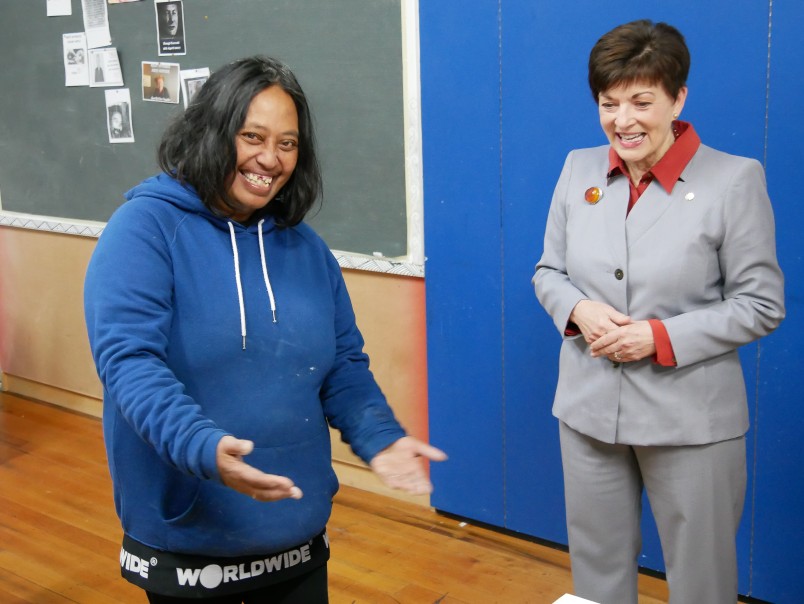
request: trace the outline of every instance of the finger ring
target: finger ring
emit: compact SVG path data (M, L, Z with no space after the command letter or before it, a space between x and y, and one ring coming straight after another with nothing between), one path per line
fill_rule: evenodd
M616 351L613 356L614 356L615 359L619 361L621 358L619 351Z

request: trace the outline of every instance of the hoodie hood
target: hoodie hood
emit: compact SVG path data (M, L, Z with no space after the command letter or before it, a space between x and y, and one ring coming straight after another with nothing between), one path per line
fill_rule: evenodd
M130 200L141 196L156 199L160 199L186 211L214 216L206 207L200 199L194 187L189 184L183 184L173 177L164 173L146 179L125 193L125 199Z
M172 176L164 172L143 181L125 193L125 199L130 200L140 197L164 201L184 211L204 217L212 224L224 231L229 232L229 224L233 225L236 230L246 230L256 233L258 224L263 220L262 229L265 234L276 227L273 216L264 210L256 213L247 226L232 220L225 216L213 213L201 200L195 188L190 183L182 183ZM278 200L272 200L275 204ZM260 220L255 220L258 216Z
M277 322L277 307L273 289L269 276L264 240L264 235L276 226L270 215L261 218L249 226L244 226L226 217L217 215L210 211L200 198L193 185L180 183L176 178L164 172L143 181L125 193L128 202L138 198L146 198L169 203L179 209L202 217L221 230L227 232L231 244L233 267L233 275L237 288L242 350L246 350L247 336L247 325L242 282L240 268L240 257L237 240L237 232L245 230L257 235L263 280L270 306L273 323ZM245 244L253 244L249 241Z

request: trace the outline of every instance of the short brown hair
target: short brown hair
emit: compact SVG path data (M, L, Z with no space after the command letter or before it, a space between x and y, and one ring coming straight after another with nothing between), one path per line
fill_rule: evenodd
M614 87L632 84L639 81L661 85L674 100L687 81L690 65L690 54L683 36L676 28L665 23L654 23L649 20L638 20L618 26L602 36L591 50L588 69L588 79L593 98L597 102L600 94Z

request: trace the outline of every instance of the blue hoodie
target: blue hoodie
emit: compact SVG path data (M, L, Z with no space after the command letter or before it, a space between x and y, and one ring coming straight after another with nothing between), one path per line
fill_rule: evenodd
M171 552L215 556L262 554L297 546L323 531L339 484L332 469L328 421L364 462L405 434L372 376L339 265L323 241L307 225L279 229L270 218L247 227L210 213L192 188L163 173L136 186L105 227L90 262L85 283L85 312L91 350L104 390L103 426L117 512L126 535L148 546ZM290 477L304 493L303 499L261 503L222 485L216 466L216 446L225 434L254 441L255 449L244 461L268 473Z

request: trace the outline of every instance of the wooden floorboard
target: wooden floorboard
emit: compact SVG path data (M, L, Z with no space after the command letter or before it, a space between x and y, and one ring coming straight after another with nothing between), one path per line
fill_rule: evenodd
M121 532L114 510L99 419L5 393L0 393L0 602L4 604L84 604L145 603L143 593L120 578L118 562ZM563 551L443 515L417 505L343 486L336 499L328 529L333 554L329 565L330 601L334 604L487 604L500 603L549 604L571 590L568 555ZM666 583L653 577L640 576L640 604L667 603Z

